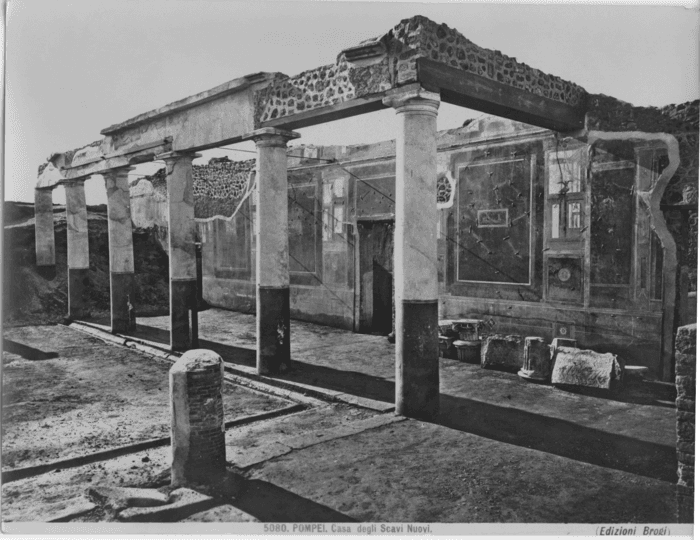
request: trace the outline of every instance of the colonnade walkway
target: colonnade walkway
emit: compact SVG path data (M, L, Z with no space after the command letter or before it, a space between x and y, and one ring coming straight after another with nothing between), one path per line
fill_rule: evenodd
M498 441L525 447L592 464L669 482L676 483L675 426L675 405L671 387L649 383L630 384L618 395L605 397L586 395L522 380L515 374L483 369L478 365L440 358L440 413L436 424ZM394 404L395 348L385 337L361 334L306 322L291 321L292 370L282 375L263 377L267 383L291 386L323 394L329 398L382 411L390 411ZM221 355L231 372L255 378L255 315L212 308L199 313L200 334L199 347L213 350ZM169 342L169 316L138 318L136 330L122 334L166 350ZM109 330L108 325L91 324Z

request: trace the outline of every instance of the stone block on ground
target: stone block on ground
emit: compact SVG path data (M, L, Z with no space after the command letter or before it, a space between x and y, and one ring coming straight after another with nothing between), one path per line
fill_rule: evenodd
M558 337L553 339L550 348L554 350L561 347L578 348L576 339L566 338L560 338Z
M482 341L481 354L481 367L484 368L506 370L516 372L523 367L524 343L522 336L493 334L487 337Z
M143 488L123 487L99 486L87 490L88 496L93 500L104 506L117 510L132 507L151 507L165 505L168 501L168 495L152 488L142 489Z
M181 520L195 513L204 511L216 505L216 499L187 488L178 488L171 493L167 504L160 506L127 508L118 514L119 521L138 522L173 522Z
M456 340L453 344L456 354L457 359L462 362L478 363L480 359L481 344L481 340Z
M259 522L259 520L253 516L229 504L226 504L193 514L182 521L190 522Z
M551 356L549 347L541 337L526 337L524 348L524 361L522 367L517 374L524 379L543 382L549 379L551 372Z
M623 381L624 363L615 355L611 353L598 353L594 351L563 347L559 347L556 352L551 381L553 385L594 388L609 390L618 390L621 386Z

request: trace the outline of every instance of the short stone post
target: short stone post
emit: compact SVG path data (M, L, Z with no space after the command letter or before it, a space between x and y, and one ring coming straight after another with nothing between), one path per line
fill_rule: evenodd
M550 350L544 339L537 337L526 337L524 348L524 360L522 369L517 374L522 378L535 381L547 381L551 374L551 359Z
M676 364L676 380L677 398L676 402L677 416L677 450L678 468L677 499L677 518L679 523L692 523L694 518L694 461L696 378L696 324L679 327L677 331L675 360Z
M222 358L213 351L202 349L194 349L183 354L170 370L171 445L172 449L171 484L177 486L190 484L209 483L223 477L226 471L225 442L225 429L223 407L223 380L224 366Z

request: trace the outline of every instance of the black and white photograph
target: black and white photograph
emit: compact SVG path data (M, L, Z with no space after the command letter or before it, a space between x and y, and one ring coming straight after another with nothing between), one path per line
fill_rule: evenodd
M4 534L114 534L459 537L486 535L693 536L694 510L700 67L698 1L661 4L178 0L8 0L4 2L1 462L0 525Z

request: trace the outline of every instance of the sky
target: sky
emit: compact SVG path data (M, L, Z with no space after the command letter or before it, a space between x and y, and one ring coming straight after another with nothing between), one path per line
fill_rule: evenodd
M390 2L248 2L228 0L76 0L8 0L6 18L5 155L4 200L33 201L38 166L53 152L70 150L102 138L100 131L108 126L239 77L261 71L294 74L333 62L340 50L385 33L401 20L419 14L454 28L481 47L495 49L543 71L576 83L591 93L603 93L640 106L659 106L698 99L698 9L679 6L574 4L556 5ZM394 139L397 128L394 110L385 110L323 125L298 129L303 144L358 144ZM479 113L442 103L438 118L438 129L455 128ZM103 178L97 175L86 182L87 204L106 203ZM234 159L250 159L252 154L217 149L208 151L195 163L208 161L210 157L227 155ZM145 163L131 173L135 175L154 173L159 165ZM63 187L54 190L54 202L64 203ZM234 147L252 151L252 142Z

